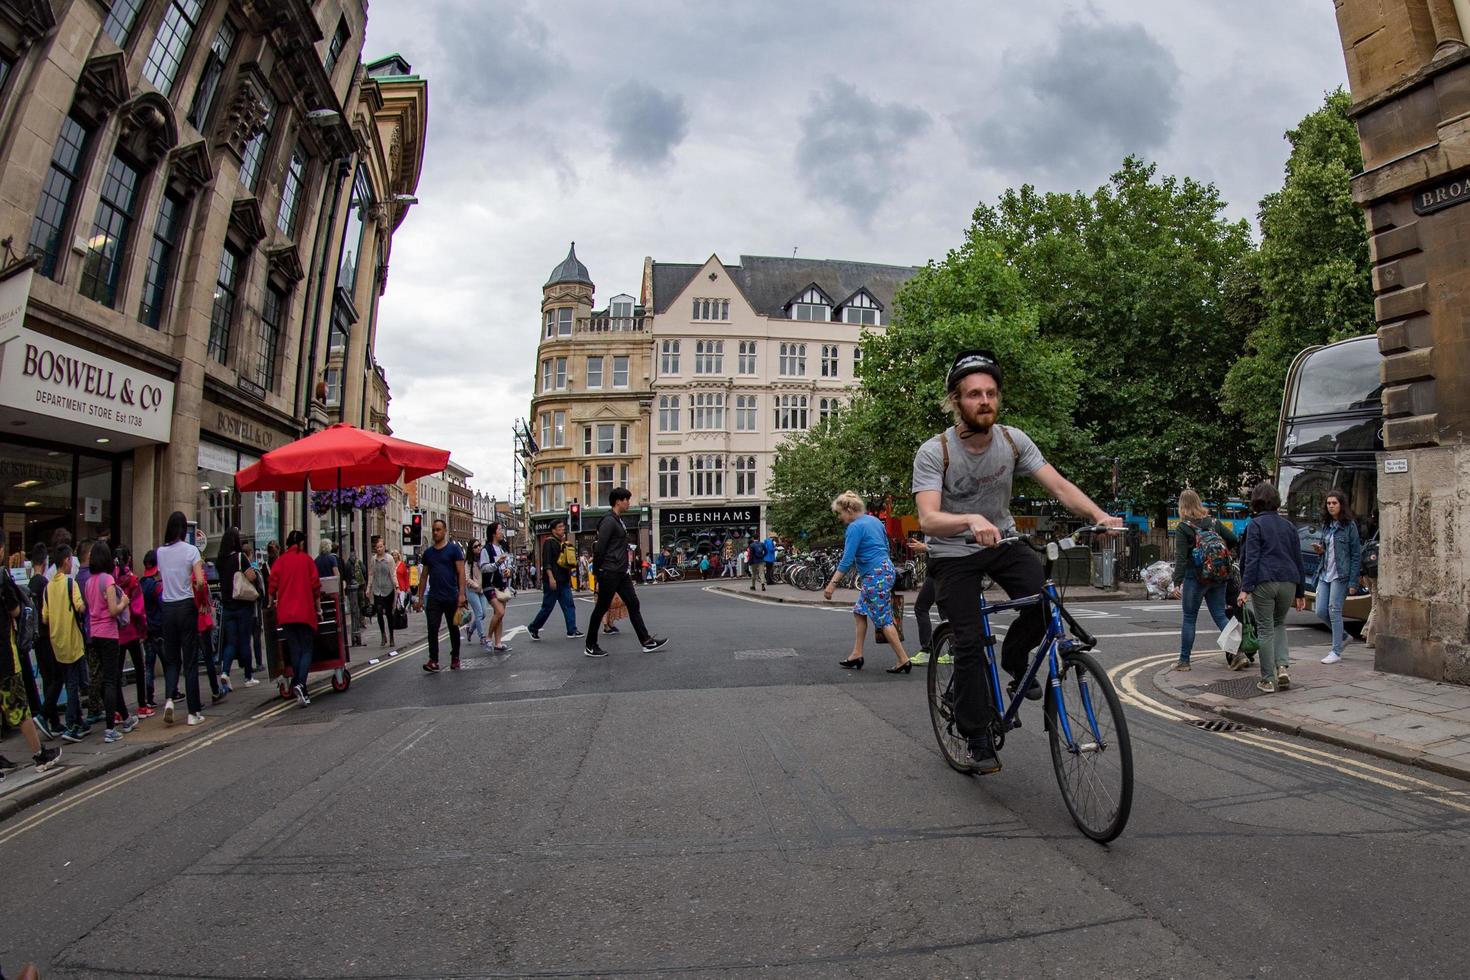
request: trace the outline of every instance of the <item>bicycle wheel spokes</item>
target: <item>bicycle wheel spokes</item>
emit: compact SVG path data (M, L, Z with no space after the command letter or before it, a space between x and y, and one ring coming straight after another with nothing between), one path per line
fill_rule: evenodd
M927 670L927 694L932 726L942 755L950 766L960 772L969 773L974 771L969 759L967 742L955 729L953 715L953 665L950 661L953 651L952 636L948 630L942 630L935 638Z
M1063 660L1059 706L1057 697L1048 697L1049 737L1054 768L1065 803L1077 826L1089 837L1103 843L1116 838L1126 824L1131 806L1133 783L1131 747L1121 705L1109 678L1091 654L1077 653ZM1064 716L1066 732L1060 723Z

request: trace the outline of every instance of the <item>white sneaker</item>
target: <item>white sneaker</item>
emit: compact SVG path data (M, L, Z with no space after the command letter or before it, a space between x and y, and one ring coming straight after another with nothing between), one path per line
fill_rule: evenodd
M201 724L206 720L202 713L198 714L191 713L187 717L187 725L194 726Z
M1335 664L1341 661L1341 656L1335 652L1330 652L1327 656L1321 659L1321 664Z
M258 686L261 682L257 679L253 677L244 682L244 686L248 688Z
M166 725L170 725L174 724L174 702L170 699L166 699L163 714L164 721Z

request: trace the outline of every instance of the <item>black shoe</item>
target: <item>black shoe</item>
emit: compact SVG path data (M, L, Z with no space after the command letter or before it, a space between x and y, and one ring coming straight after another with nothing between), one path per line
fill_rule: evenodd
M33 756L35 768L39 772L47 771L57 763L61 756L61 749L55 748L43 747L41 751Z
M0 774L13 772L19 769L20 765L11 761L6 757L0 754Z
M589 646L584 649L585 656L595 658L605 657L608 655L606 651L594 646Z
M1043 696L1042 688L1039 682L1033 678L1032 683L1025 693L1025 698L1032 701L1041 700ZM1013 697L1015 695L1019 679L1013 678L1007 689L1008 693Z
M981 774L989 774L1000 771L1002 766L994 750L991 738L988 735L968 738L968 753L972 764L977 772Z
M33 717L33 722L39 734L48 741L56 739L56 734L45 722L41 717Z
M569 638L579 638L585 636L585 632L575 629L574 629L566 635Z
M527 631L533 641L539 641L541 638L539 629L528 626Z
M613 625L606 625L602 627L602 633L609 635L611 635L620 633L620 629Z
M659 638L651 636L641 644L643 652L653 652L665 646L669 641L665 638Z
M903 664L890 668L886 669L885 672L891 674L907 674L911 672L913 664L911 660L906 660Z
M852 669L861 670L864 664L864 657L859 657L855 659L846 659L839 661L839 666L845 669Z
M217 705L225 700L227 696L227 692L222 692L211 696L211 705Z

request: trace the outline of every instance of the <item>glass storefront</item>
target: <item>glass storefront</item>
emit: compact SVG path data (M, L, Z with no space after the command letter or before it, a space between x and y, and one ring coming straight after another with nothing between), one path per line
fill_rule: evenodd
M107 534L114 543L130 543L131 509L126 505L131 499L133 465L130 457L76 452L73 448L40 442L0 440L0 521L8 554L29 551L36 543L48 543L56 529L66 529L77 544Z
M258 550L263 551L271 541L281 542L280 521L281 503L279 494L272 492L239 494L234 489L234 479L237 471L258 461L258 457L201 438L199 445L198 494L195 515L199 530L206 534L210 552L225 530L231 527L240 527L242 540L253 542Z

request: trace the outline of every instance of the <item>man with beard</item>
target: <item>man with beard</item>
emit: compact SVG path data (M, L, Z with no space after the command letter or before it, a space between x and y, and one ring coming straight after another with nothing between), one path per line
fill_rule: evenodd
M1044 564L1031 548L999 541L1016 530L1009 508L1015 475L1030 475L1070 511L1094 523L1121 526L1123 519L1110 516L1045 461L1035 443L1020 429L996 424L1001 402L1002 371L991 351L972 350L959 353L948 375L945 404L957 423L921 446L913 464L913 486L921 528L929 542L929 574L936 578L938 604L954 630L955 721L960 734L967 738L975 770L986 774L1001 769L988 732L999 706L992 705L984 667L979 608L983 577L991 577L1012 599L1036 595L1044 585ZM1041 607L1037 605L1024 608L1005 636L1000 664L1011 676L1013 692L1046 628ZM1041 686L1034 682L1025 695L1033 700L1042 697Z

